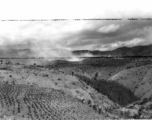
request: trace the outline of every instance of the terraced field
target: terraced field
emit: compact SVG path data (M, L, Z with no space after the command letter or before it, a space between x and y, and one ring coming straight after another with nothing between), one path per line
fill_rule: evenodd
M17 119L36 120L86 120L95 120L102 119L103 117L94 111L92 108L78 100L68 95L62 91L53 89L52 88L32 87L27 85L19 84L11 84L7 82L0 82L0 117L3 118L5 116L9 117L13 117Z

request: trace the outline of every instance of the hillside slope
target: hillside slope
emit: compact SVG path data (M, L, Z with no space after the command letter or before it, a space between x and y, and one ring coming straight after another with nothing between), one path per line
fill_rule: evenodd
M16 117L20 119L29 119L33 120L38 119L43 120L50 119L54 120L61 119L68 119L73 120L71 119L84 120L101 119L106 118L106 110L115 108L120 106L119 105L110 100L109 100L107 96L101 94L94 89L83 82L82 82L76 77L72 75L67 74L63 69L54 69L42 67L34 66L29 66L19 65L14 68L10 67L4 65L2 69L1 67L0 74L0 114L2 118L5 116ZM45 117L44 115L45 112Z
M107 80L110 81L116 81L121 84L125 86L134 92L135 95L141 98L150 97L152 94L150 91L152 90L152 65L146 65L142 66L128 69L125 69L116 74Z

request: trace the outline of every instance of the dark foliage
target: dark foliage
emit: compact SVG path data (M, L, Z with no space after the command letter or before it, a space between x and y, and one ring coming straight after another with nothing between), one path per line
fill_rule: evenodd
M98 81L94 80L90 80L90 79L83 76L77 75L76 75L79 79L83 81L87 84L94 88L95 89L100 93L105 95L108 96L109 99L117 103L122 106L128 105L128 104L138 100L138 98L134 95L132 91L126 88L125 86L121 85L118 83L114 81L110 81L102 80Z
M111 66L109 67L114 66L121 66L129 63L132 62L133 59L125 58L127 59L122 59L108 58L101 58L99 57L95 58L97 57L93 57L91 58L87 58L82 61L82 64L85 65L90 65L96 67L94 66L101 67L106 67Z

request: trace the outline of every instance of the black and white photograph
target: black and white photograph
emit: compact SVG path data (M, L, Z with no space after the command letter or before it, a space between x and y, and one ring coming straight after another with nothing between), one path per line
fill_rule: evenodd
M11 0L2 0L0 3L0 120L105 120L122 119L152 119L152 8L150 0L74 0Z

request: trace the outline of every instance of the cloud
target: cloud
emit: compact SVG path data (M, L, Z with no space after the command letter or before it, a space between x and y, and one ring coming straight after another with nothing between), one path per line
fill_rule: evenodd
M145 43L145 40L141 38L134 38L133 40L129 40L124 42L118 42L120 45L132 47L133 46L139 45L143 43L144 41Z
M15 0L17 4L14 3L6 0L0 4L0 19L15 19L19 20L36 19L48 19L46 20L55 19L70 19L65 21L26 21L15 21L11 22L7 21L0 21L0 49L13 51L15 49L30 49L35 56L50 57L67 57L72 56L70 50L82 49L97 50L111 50L118 47L125 46L130 46L152 44L152 21L142 20L132 21L126 20L132 17L143 18L152 17L150 0L146 1L130 1L125 2L120 0L112 1L107 0L101 2L101 0L91 1L86 0L80 1L79 0L75 1L68 0L55 2L56 4L53 3L48 0L44 1L31 1L27 0L25 1ZM86 20L76 21L71 19L83 19L86 18L122 18L122 20L114 21L116 20ZM33 9L34 5L37 9ZM11 9L6 9L5 5L6 7Z
M141 45L144 41L145 43L145 40L141 38L135 38L131 40L121 41L120 41L113 43L109 44L110 48L113 49L120 47L126 46L131 47L138 45Z
M49 22L46 24L47 23L35 22L23 22L22 24L18 24L21 22L3 22L3 23L1 22L2 27L0 29L0 44L1 48L6 49L4 50L11 49L12 49L16 47L22 46L22 49L27 48L27 49L31 49L35 54L35 56L40 57L38 56L45 57L57 57L68 56L70 55L70 51L69 53L64 46L64 41L61 40L68 36L68 31L63 31L62 29L64 25L66 25L67 24L63 22L57 23ZM53 49L62 49L62 51L52 50ZM65 52L65 50L66 51L66 55Z
M60 21L54 22L56 21L40 22L0 22L1 27L0 28L0 45L1 49L5 50L18 49L28 49L32 50L34 56L41 57L68 57L72 56L71 52L69 51L72 47L68 47L68 44L72 44L74 40L76 42L78 41L74 37L81 33L81 31L94 29L94 24L88 24L91 22L87 21L79 21L79 22L71 20L67 20L69 21Z
M115 32L115 31L119 29L120 26L118 25L110 24L112 25L104 26L98 29L98 32L105 33Z
M69 45L68 43L68 47L70 47L74 49L93 49L106 50L104 49L108 50L107 48L108 48L111 49L108 47L103 49L102 46L102 45L113 44L120 42L121 43L124 45L128 46L135 45L143 45L152 43L152 38L151 34L152 30L152 21L144 20L131 21L127 20L123 20L119 21L103 21L96 25L93 23L95 22L89 23L94 25L95 26L94 29L88 30L83 30L77 34L72 36L73 40L72 42L71 40ZM119 25L119 27L116 31L112 32L103 33L97 31L104 26L109 26L111 25ZM133 40L135 41L130 44L130 42L128 42ZM139 39L141 40L140 42L137 40L135 39ZM113 47L114 48L115 48L114 44Z
M143 20L133 21L126 20L116 21L103 21L91 20L86 21L84 20L80 21L70 20L65 21L47 21L43 22L39 21L31 22L0 22L0 48L5 50L10 49L31 49L34 55L40 57L67 57L72 56L70 51L79 49L98 50L111 50L118 47L125 46L132 46L152 43L151 36L152 28L152 21Z

